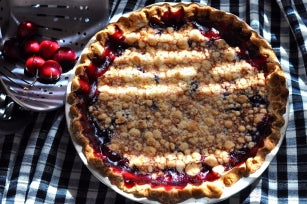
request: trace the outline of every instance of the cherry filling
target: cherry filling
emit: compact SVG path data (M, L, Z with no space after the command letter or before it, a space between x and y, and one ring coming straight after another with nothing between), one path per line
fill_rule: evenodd
M212 22L205 20L200 21L195 19L192 23L195 28L199 29L204 36L208 38L212 41L220 39L224 39L230 46L235 47L239 47L240 51L237 54L238 58L246 60L250 64L257 69L263 71L266 75L268 71L266 63L267 56L261 55L257 47L251 44L249 40L251 35L243 32L242 33L242 28L229 25L223 22Z
M120 56L127 48L132 47L125 43L125 37L122 30L116 27L114 34L110 35L106 41L105 49L101 56L96 56L92 59L92 63L84 68L86 74L79 77L79 83L81 88L75 94L79 101L77 108L78 108L82 115L80 121L83 128L83 135L88 138L96 156L102 159L105 165L112 167L114 171L122 174L126 187L132 187L136 185L149 184L153 187L163 187L166 189L179 188L183 188L188 184L199 185L205 181L213 181L219 178L218 174L212 171L212 168L203 163L201 171L197 176L190 176L183 172L179 172L175 169L171 168L164 169L163 173L155 174L149 174L141 173L137 167L129 167L129 160L110 150L107 146L112 137L113 131L109 129L100 129L98 125L88 112L88 107L96 102L99 93L96 87L97 79L105 73L116 57ZM222 38L226 40L229 45L234 46L239 46L241 51L238 54L239 58L245 59L254 67L261 70L266 71L266 57L259 54L258 49L254 48L249 41L249 35L243 33L241 28L234 28L222 22L211 22L208 20L201 20L199 21L193 20L192 25L201 31L203 35L207 37L212 41ZM271 124L273 119L267 114L257 126L257 130L249 133L256 144L253 149L245 148L233 151L229 153L230 161L224 170L228 170L246 161L247 158L255 156L257 150L263 146L263 141L271 132ZM168 27L172 27L178 31L186 22L182 8L176 12L166 11L160 19L152 17L149 23L151 27L162 31ZM262 104L267 104L267 101L256 95L248 99L254 108ZM191 92L196 91L198 87L197 81L191 83ZM152 109L159 109L154 102ZM157 76L155 80L158 85L160 80Z
M98 91L96 89L96 79L103 75L108 69L116 57L120 56L123 52L129 46L124 42L125 40L125 36L123 35L123 31L121 30L116 26L115 28L115 32L111 35L109 35L109 36L105 43L105 48L101 56L94 56L90 65L84 67L85 75L79 77L79 81L80 87L79 92L90 96L89 99L94 98L98 95Z
M221 36L222 30L217 28L210 23L210 24L205 21L201 22L197 21L193 21L192 23L194 27L198 29L202 34L203 35L213 41L221 38Z
M266 105L268 104L267 100L260 96L261 95L255 94L257 95L254 95L250 97L249 96L249 101L252 105L254 107L259 107L261 105Z
M183 8L182 8L177 11L173 12L169 10L165 12L164 13L161 17L160 19L156 17L151 17L149 21L149 26L156 29L161 30L166 29L164 28L171 27L175 29L173 30L178 30L185 24L184 17L184 13Z
M266 56L259 54L258 48L256 46L252 45L247 41L241 43L240 50L237 54L240 59L244 59L245 60L254 67L258 69L259 70L263 71L266 76L268 72L266 61L267 63L267 56Z
M186 174L182 172L178 172L175 168L169 168L164 170L162 175L146 174L139 174L136 172L133 173L129 172L123 172L121 171L124 178L125 184L128 187L132 187L137 184L140 185L146 184L150 184L152 188L156 188L163 187L167 190L170 190L174 188L181 189L185 187L188 183L190 183L194 185L199 185L204 181L213 181L219 178L218 174L213 172L210 170L205 170L201 171L198 175L194 176L189 176Z
M271 125L273 121L272 117L268 115L265 115L261 122L257 124L257 128L256 131L252 131L248 133L252 136L252 139L256 144L252 149L244 148L237 150L235 150L229 153L230 157L229 165L226 168L226 170L229 170L234 167L241 164L249 158L252 157L256 156L256 154L259 148L263 147L264 143L264 139L269 135L271 134Z
M199 19L189 19L194 27L200 30L203 35L208 38L212 41L220 39L224 39L229 45L234 47L239 46L240 50L237 54L239 59L244 59L254 67L266 73L268 72L266 65L267 56L261 55L258 50L258 48L250 43L249 41L251 34L243 32L241 27L230 25L224 22L220 21L211 21L207 18ZM187 23L187 19L184 18L184 14L183 7L177 11L171 11L169 10L165 12L160 19L156 17L151 17L149 21L149 26L156 29L161 33L165 29L168 27L172 27L176 30L178 30Z

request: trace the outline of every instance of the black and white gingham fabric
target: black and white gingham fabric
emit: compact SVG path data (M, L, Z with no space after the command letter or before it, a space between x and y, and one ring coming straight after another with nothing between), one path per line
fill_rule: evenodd
M290 95L289 100L290 106L288 127L285 138L277 155L260 178L253 184L222 203L307 203L307 136L306 132L307 124L307 79L306 75L307 67L307 0L299 0L246 1L240 0L227 2L223 1L210 0L198 2L233 13L243 19L272 45L280 61L288 79ZM99 203L113 204L136 203L121 196L98 181L88 170L76 153L67 130L63 108L58 110L46 113L32 113L30 118L16 124L7 124L15 129L13 132L0 131L0 200L4 203ZM110 0L110 14L114 19L122 14L156 2L152 0L141 1L123 0Z

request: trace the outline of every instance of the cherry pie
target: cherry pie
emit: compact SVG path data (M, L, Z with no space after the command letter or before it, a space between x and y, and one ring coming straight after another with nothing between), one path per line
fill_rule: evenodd
M230 186L241 178L254 172L261 167L267 154L275 147L281 136L280 130L284 123L283 115L286 109L288 91L284 74L270 45L246 24L233 15L207 6L180 3L175 5L164 4L146 7L118 20L97 33L82 54L76 67L70 92L67 99L70 105L70 130L72 135L82 146L88 162L122 191L164 203L173 203L200 197L218 198L222 195L225 186Z

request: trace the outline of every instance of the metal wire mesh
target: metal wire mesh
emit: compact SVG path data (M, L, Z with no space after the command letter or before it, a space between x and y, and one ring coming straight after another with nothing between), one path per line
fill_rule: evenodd
M78 56L90 38L99 30L105 26L109 19L109 4L107 0L73 0L69 1L41 0L0 0L0 20L1 30L0 34L1 40L1 47L6 39L15 35L17 26L22 21L29 20L35 23L38 27L39 38L44 39L53 39L58 41L61 46L69 46L76 50ZM54 84L45 84L38 82L31 86L33 79L24 75L24 61L9 61L4 58L2 53L0 53L0 80L5 90L11 97L14 101L26 109L38 111L43 111L55 109L63 105L64 101L67 83L70 72L63 73L59 81ZM23 88L28 86L28 89Z

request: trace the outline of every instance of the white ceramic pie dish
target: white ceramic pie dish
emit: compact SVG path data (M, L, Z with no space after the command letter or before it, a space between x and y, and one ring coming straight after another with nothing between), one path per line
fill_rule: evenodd
M205 197L197 199L193 198L181 202L181 204L186 204L193 203L197 204L210 203L214 203L222 201L234 195L247 187L256 181L262 174L267 168L273 159L276 155L283 141L286 130L288 124L289 106L287 102L286 112L284 115L285 123L281 130L281 136L279 141L275 148L267 155L265 160L263 164L255 173L251 174L247 177L242 178L231 186L229 187L225 187L223 194L220 198L209 198ZM82 161L96 178L107 186L123 196L137 202L149 204L158 204L159 202L147 199L146 197L137 197L131 194L124 192L116 186L111 184L108 178L103 176L92 166L88 162L82 150L82 147L73 137L71 138L76 150ZM70 121L69 110L71 105L66 102L65 105L65 111L68 128L70 125ZM68 80L67 93L65 94L69 95L71 91L71 82L75 74L72 74ZM85 48L94 40L95 36L88 42ZM118 19L118 15L112 19L115 21ZM75 67L80 63L78 61ZM70 135L72 135L69 128ZM128 13L124 16L129 15Z

